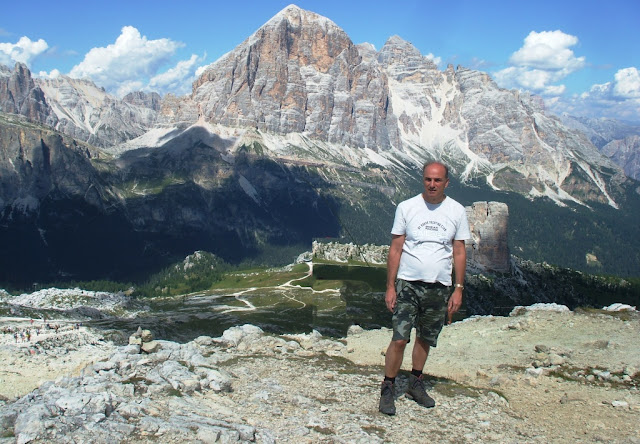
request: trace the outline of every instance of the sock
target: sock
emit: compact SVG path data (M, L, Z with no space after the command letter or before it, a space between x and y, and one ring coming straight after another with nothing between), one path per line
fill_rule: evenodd
M391 377L385 376L384 381L390 381L393 385L395 382L396 377L395 379L395 377Z
M418 378L422 375L422 371L420 370L412 369L411 374L417 377Z

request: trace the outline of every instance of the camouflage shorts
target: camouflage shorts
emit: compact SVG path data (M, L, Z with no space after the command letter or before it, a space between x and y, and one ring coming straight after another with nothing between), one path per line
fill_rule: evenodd
M436 348L438 336L445 322L448 300L450 296L449 287L423 283L419 281L406 281L399 278L396 282L397 302L392 316L393 328L392 340L405 340L410 341L411 330L415 327L417 336L431 346Z

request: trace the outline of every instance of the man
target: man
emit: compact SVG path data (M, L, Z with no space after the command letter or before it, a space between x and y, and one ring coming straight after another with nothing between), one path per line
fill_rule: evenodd
M423 169L424 192L400 203L397 207L392 231L392 239L387 262L387 288L385 296L386 307L393 313L393 335L385 356L385 378L382 384L379 411L389 415L395 415L395 379L401 367L405 346L409 343L412 328L416 328L416 338L412 353L412 369L406 396L427 408L435 406L434 400L426 393L422 374L430 348L435 346L447 314L449 324L453 314L459 310L462 302L462 294L466 265L465 239L471 238L466 212L463 206L443 193L449 184L448 169L444 164L437 162L426 163ZM455 270L455 285L452 293L452 259Z

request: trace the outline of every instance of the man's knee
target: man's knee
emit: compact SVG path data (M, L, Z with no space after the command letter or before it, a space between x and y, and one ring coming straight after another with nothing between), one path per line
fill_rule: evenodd
M416 337L416 345L418 345L427 350L430 348L430 344L428 340L426 339L421 338L417 336Z
M389 347L388 347L390 351L404 352L404 348L405 349L408 342L407 340L392 340L389 345Z

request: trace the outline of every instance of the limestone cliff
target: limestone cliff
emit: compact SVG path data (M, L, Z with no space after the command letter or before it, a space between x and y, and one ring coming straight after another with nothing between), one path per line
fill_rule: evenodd
M303 133L311 137L328 142L382 150L390 148L389 129L385 123L388 119L395 120L389 109L387 79L374 60L364 59L345 32L328 19L292 5L283 10L232 51L210 66L193 85L192 99L198 104L201 114L209 121L232 127L250 127L276 134Z
M17 63L13 71L0 64L0 111L22 115L28 117L30 120L52 126L56 125L57 121L51 108L47 103L43 90L39 87L31 76L31 73L25 64Z
M500 202L475 202L470 206L466 207L468 219L473 239L467 243L467 254L468 262L481 271L508 272L510 268L510 255L508 245L508 206Z

